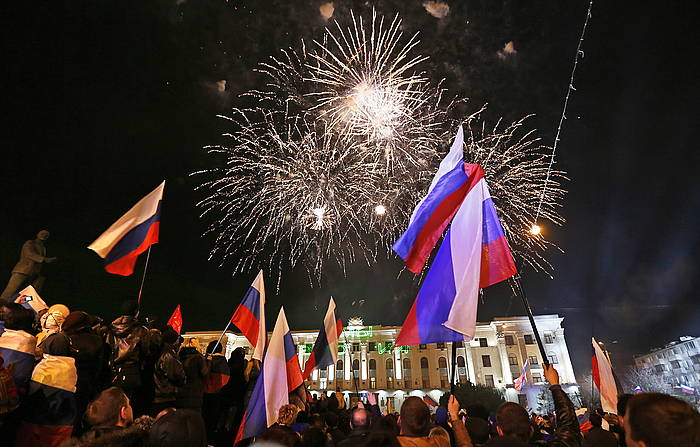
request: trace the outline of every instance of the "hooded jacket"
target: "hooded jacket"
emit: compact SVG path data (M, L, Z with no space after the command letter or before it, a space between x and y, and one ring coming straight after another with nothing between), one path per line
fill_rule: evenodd
M136 387L141 386L140 371L146 360L151 355L150 333L134 316L126 315L118 318L111 323L107 334L106 341L110 348L109 364L115 377L113 386Z
M161 354L155 365L154 377L155 387L155 396L154 403L174 402L176 398L176 394L178 387L183 386L187 380L183 366L178 358L172 345L165 344Z

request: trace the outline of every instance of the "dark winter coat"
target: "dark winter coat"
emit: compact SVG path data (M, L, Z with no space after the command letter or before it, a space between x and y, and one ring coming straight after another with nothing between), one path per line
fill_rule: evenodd
M186 384L178 389L176 395L176 407L193 409L201 411L203 403L203 380L209 371L208 365L202 354L192 347L181 348L180 355L180 359L186 375Z
M154 374L155 390L154 403L173 402L175 401L178 387L184 386L186 382L186 375L182 364L178 358L172 345L165 345L160 356L156 362Z
M132 316L128 315L118 318L111 323L106 339L110 349L109 361L114 377L112 385L130 389L141 387L141 369L151 354L150 331Z
M147 447L148 433L139 428L134 426L126 428L111 426L104 427L95 427L91 430L87 432L80 438L74 438L61 445L61 447Z

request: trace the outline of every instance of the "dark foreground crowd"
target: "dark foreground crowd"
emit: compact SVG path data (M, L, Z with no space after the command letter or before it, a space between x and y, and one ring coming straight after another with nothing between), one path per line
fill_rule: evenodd
M227 360L222 354L222 345L211 342L203 355L192 342L185 342L171 327L147 327L138 320L135 302L124 306L122 316L108 324L89 314L56 305L38 314L15 303L0 303L0 349L10 346L9 340L21 339L36 348L28 372L11 350L0 350L6 358L0 355L0 445L85 447L112 446L119 447L232 446L261 367L258 361L246 361L243 349L236 349ZM687 403L663 394L648 393L620 398L617 418L605 415L611 430L602 430L603 416L593 412L586 427L580 426L570 399L560 387L557 371L551 366L545 372L555 406L554 416L533 416L517 403L503 403L493 415L474 402L465 408L452 395L433 415L426 403L416 397L406 398L398 413L382 414L373 395L349 409L341 393L322 394L319 400L300 388L290 395L290 404L279 409L277 421L255 440L256 445L333 447L398 446L406 447L541 446L561 446L700 447L700 414ZM42 399L35 385L40 368L43 374L77 374L75 392L65 401ZM60 359L69 359L74 372L62 371ZM249 445L252 440L243 440L239 445Z

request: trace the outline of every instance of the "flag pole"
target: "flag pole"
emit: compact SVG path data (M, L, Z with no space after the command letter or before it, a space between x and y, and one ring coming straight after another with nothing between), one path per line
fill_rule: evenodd
M455 389L455 379L456 373L455 375L457 365L456 364L456 342L452 340L451 345L451 360L452 368L450 382L450 391L451 395L454 395Z
M138 294L137 303L137 316L139 312L140 314L140 307L142 292L145 281L145 279L149 262L151 250L152 245L150 245L148 249L146 260L144 267L143 275Z
M515 288L522 301L528 316L540 353L542 357L545 368L549 368L549 362L535 322L531 307L528 300L521 282L520 272L518 272L513 278L516 286Z
M224 335L229 328L231 324L231 321L229 320L228 324L222 332L216 343L213 348L212 353L214 353L220 344L221 341Z

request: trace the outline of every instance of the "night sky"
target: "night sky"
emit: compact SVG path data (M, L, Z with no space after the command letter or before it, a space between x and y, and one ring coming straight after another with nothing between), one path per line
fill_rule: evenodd
M3 4L4 118L2 176L2 230L0 234L0 280L5 284L23 242L44 228L51 230L48 251L60 260L44 269L48 276L43 298L112 319L123 300L136 298L144 256L134 276L125 278L104 273L101 260L85 247L144 195L167 178L162 215L161 243L153 248L143 298L145 314L166 319L178 303L183 307L185 330L222 330L256 272L231 277L232 265L207 261L213 239L201 236L206 228L195 205L203 194L194 190L200 180L190 174L216 163L201 147L220 142L227 125L214 116L244 102L238 95L264 81L254 68L282 49L319 36L327 23L318 10L323 1L141 0L137 1L80 1L33 5ZM578 376L590 371L590 336L609 342L614 360L621 368L631 357L684 335L700 336L699 267L700 174L697 141L698 103L697 25L699 18L697 2L599 2L594 7L556 161L571 177L562 213L568 221L563 227L544 230L565 252L549 254L555 268L553 281L544 274L524 271L524 282L535 313L558 313L564 317L567 337ZM350 8L366 15L373 6L388 17L400 12L406 34L421 31L419 51L432 57L421 68L455 95L468 97L473 110L488 102L488 122L536 114L530 121L548 145L553 141L586 8L587 1L451 1L449 14L441 20L428 13L419 0L364 2L336 0L334 17L347 24ZM393 256L374 265L354 264L345 276L331 268L320 287L311 288L302 270L285 273L278 295L268 278L268 328L284 303L292 329L316 329L331 293L344 316L363 316L367 324L401 324L419 287L405 272L397 279L401 265ZM486 291L478 319L524 314L520 302L511 297L508 286L497 285ZM502 58L497 55L512 40L515 51Z

